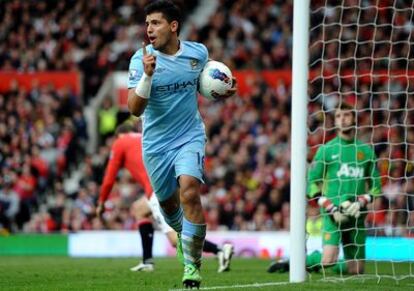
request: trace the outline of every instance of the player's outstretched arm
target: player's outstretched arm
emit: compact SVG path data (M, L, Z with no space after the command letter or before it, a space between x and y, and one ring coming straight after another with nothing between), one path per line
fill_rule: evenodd
M105 209L104 207L104 203L99 201L96 207L96 216L101 219L102 219Z
M101 219L105 210L104 206L105 202L108 198L115 182L117 174L122 165L125 156L124 152L120 146L119 139L118 139L112 144L110 158L106 167L104 176L100 190L99 197L97 203L96 210L96 215Z
M143 42L143 56L142 60L144 69L144 72L136 87L129 89L128 94L128 108L131 113L132 114L139 117L144 111L151 93L152 79L154 72L156 64L156 57L147 53L146 48L145 42Z

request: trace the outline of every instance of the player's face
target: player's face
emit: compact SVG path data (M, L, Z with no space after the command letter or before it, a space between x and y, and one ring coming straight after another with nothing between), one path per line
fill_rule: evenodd
M354 129L355 122L353 112L350 110L341 110L337 109L335 113L335 125L339 132L347 133Z
M150 14L146 16L147 35L150 42L156 50L161 50L166 47L169 43L173 34L177 31L178 25L178 21L173 21L169 23L166 18L164 18L162 13L158 12Z

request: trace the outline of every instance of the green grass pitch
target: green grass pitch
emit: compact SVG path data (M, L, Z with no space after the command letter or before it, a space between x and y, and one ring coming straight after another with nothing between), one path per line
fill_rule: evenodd
M132 272L128 269L137 263L139 259L112 259L53 257L32 257L2 256L0 260L0 290L139 290L176 290L182 288L181 282L182 268L174 258L156 258L156 271L152 273L138 273ZM375 277L332 282L322 281L322 274L312 274L307 283L295 284L288 284L288 274L269 274L265 272L271 261L256 259L243 259L235 258L232 263L232 271L220 275L216 273L217 262L213 259L205 259L202 271L203 281L201 289L210 290L333 290L414 290L414 278L412 277L397 282L393 279L383 278L378 285ZM404 275L413 274L414 268L407 263L394 264L394 269L391 263L378 263L378 273L392 275ZM375 266L372 262L367 265L367 273L375 274ZM330 278L334 278L332 274L328 274Z

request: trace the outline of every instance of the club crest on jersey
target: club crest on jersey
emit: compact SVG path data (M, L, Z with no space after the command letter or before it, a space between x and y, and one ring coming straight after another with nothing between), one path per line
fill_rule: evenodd
M358 151L357 153L357 157L358 161L360 161L364 159L365 157L364 153L362 151Z
M129 80L131 80L131 81L137 78L138 74L138 71L136 70L130 70L129 73Z
M190 59L190 65L193 70L195 70L197 67L199 62L197 61L199 60L194 59Z

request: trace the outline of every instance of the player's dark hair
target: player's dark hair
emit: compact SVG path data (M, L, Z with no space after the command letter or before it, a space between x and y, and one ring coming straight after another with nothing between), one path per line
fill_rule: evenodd
M125 121L116 128L115 135L124 134L122 133L136 132L137 130L137 129L134 123L130 121Z
M169 0L155 0L157 1L152 1L148 4L146 5L144 9L145 13L146 16L150 14L159 12L162 13L166 20L170 23L173 21L177 21L178 23L177 35L179 35L182 20L181 11L178 5L173 2Z
M346 102L340 102L340 103L336 108L336 109L341 110L354 110L354 106L353 106L350 104Z
M342 110L351 111L355 119L356 115L356 112L354 106L348 103L344 102L340 102L340 103L336 108L336 110Z

